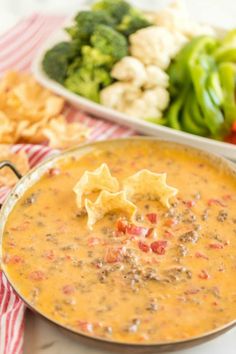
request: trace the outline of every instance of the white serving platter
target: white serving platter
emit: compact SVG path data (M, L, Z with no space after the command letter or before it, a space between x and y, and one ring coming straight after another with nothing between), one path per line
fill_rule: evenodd
M123 125L133 128L140 133L158 137L164 139L186 144L210 151L211 152L222 155L232 160L236 160L236 145L198 136L188 133L180 131L167 127L144 121L109 108L89 100L71 92L55 81L50 79L43 71L41 65L43 57L46 51L57 43L70 39L63 29L65 27L72 22L72 17L71 17L65 21L65 22L60 29L51 36L48 39L39 50L32 64L32 71L37 81L52 91L63 97L74 106L95 116ZM224 30L220 30L222 33Z

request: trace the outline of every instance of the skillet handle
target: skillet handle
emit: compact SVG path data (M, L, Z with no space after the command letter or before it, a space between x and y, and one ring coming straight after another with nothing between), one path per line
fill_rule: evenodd
M0 169L5 168L3 167L7 167L11 169L17 177L19 179L21 179L23 176L22 175L15 166L14 164L7 160L3 160L5 161L1 161L0 164Z

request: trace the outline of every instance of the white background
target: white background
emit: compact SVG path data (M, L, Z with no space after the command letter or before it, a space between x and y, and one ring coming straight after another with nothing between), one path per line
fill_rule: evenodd
M102 352L96 350L95 348L85 347L67 337L56 328L40 319L31 313L29 313L26 322L27 326L26 330L24 354L102 354ZM38 11L45 13L69 14L77 10L80 5L91 1L73 0L0 0L0 34L3 33L12 25L22 17L28 15L33 12ZM187 4L193 17L212 24L222 27L236 27L236 0L186 0ZM236 354L236 331L235 329L222 336L208 343L187 351L176 352L176 354ZM168 0L136 0L132 1L142 7L149 8L166 4Z
M0 0L0 33L16 22L20 17L25 16L35 11L39 11L45 13L61 13L63 14L70 13L74 10L76 10L81 3L90 3L90 0ZM197 18L203 20L203 22L209 22L221 26L231 27L236 26L236 0L185 0L192 13ZM149 8L154 6L165 5L170 0L132 0L132 2L144 7Z

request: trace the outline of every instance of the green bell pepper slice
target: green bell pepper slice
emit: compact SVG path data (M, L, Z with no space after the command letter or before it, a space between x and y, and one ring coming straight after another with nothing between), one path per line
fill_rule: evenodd
M179 91L178 88L190 82L191 78L189 67L197 62L200 55L206 53L211 53L216 48L218 44L218 40L216 38L208 36L200 36L193 39L188 43L184 46L182 50L178 53L173 62L170 66L168 72L170 79L170 91L177 95Z
M186 86L182 92L180 94L170 105L168 110L166 114L167 122L168 122L168 126L174 129L179 130L183 130L181 124L180 120L181 116L181 110L184 103L185 99L187 95L188 87Z
M228 32L221 42L220 46L216 49L214 53L214 57L217 62L231 61L235 61L236 59L236 29L235 29Z
M185 131L196 135L203 136L207 136L209 131L208 130L206 127L199 125L194 120L193 114L192 111L192 102L194 98L194 93L190 91L186 99L186 101L185 105L183 109L182 116L182 124Z
M216 70L212 70L214 71L210 72L206 85L207 85L207 89L209 93L214 104L218 106L221 106L223 102L223 91L221 85L220 76L218 71Z
M222 87L223 91L223 109L225 117L226 127L230 127L232 123L236 120L236 97L235 99L236 91L236 64L228 62L219 65L219 74Z
M214 53L214 57L216 61L216 62L221 63L219 62L232 61L236 61L236 44L235 47L221 47Z
M193 91L189 98L190 102L190 104L189 102L191 108L190 109L192 118L195 123L196 124L201 127L208 131L207 132L206 135L209 135L209 130L207 126L203 115L201 110L199 106L195 95Z
M206 87L207 80L208 76L208 73L201 64L194 64L190 67L192 80L195 92L198 103L204 116L205 122L211 133L213 137L218 137L221 129L224 122L224 118L222 113L219 107L214 104L208 91Z

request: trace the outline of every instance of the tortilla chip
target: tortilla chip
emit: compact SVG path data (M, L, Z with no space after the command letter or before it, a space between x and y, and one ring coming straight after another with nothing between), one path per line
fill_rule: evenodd
M4 112L0 111L0 142L10 142L8 143L14 142L14 130L9 119ZM12 139L11 140L11 135L13 135Z
M26 174L29 169L28 159L26 153L23 151L16 153L11 152L9 146L0 144L0 161L7 160L12 162L22 175ZM1 169L0 170L0 186L5 186L12 187L18 180L18 179L9 167L5 167Z
M163 205L168 208L170 208L170 204L169 199L177 195L178 191L176 188L169 186L166 182L166 173L157 174L145 169L143 169L126 179L124 183L124 190L128 198L132 199L137 198L147 199L152 200L158 200Z
M32 124L29 121L25 120L20 121L17 126L16 130L17 136L20 136L22 141L29 143L41 143L46 141L47 140L43 134L43 132L42 132L44 128L48 123L48 118L46 117L40 121Z
M119 189L119 183L117 179L111 175L109 168L104 162L100 167L93 171L92 172L86 171L82 176L73 189L76 194L76 202L79 209L83 208L82 199L83 195L87 195L93 192L96 192L104 190L110 192L117 192Z
M94 203L88 199L85 199L85 207L88 215L88 219L87 224L89 228L92 228L95 223L101 219L107 214L111 212L115 212L119 211L123 212L132 219L136 211L136 207L133 203L128 200L124 191L119 192L115 193L111 193L103 190L98 197Z
M53 148L68 148L69 146L73 146L78 144L85 140L88 135L89 129L81 124L76 122L72 123L67 122L64 116L60 116L60 117L50 120L48 124L43 128L41 132L45 139L49 141L49 146Z

